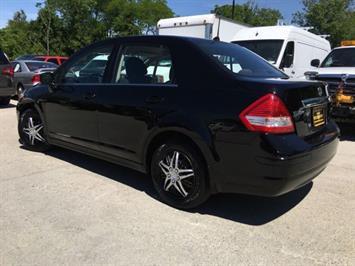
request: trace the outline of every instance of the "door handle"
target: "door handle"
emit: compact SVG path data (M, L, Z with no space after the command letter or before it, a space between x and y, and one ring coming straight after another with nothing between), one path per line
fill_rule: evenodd
M155 104L160 103L164 101L164 98L159 96L151 96L146 99L146 103L151 104Z

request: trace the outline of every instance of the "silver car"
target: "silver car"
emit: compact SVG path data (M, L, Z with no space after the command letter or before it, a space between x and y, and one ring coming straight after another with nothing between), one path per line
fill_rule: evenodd
M52 63L30 60L18 60L11 62L11 64L14 70L14 85L17 91L17 95L20 99L22 97L25 90L34 86L40 83L40 74L47 72L54 72L58 66L58 65Z

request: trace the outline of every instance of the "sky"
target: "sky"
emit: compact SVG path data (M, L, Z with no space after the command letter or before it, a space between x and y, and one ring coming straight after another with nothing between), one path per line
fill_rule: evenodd
M182 16L205 14L209 13L213 9L215 5L231 4L233 0L168 0L168 4L175 14ZM23 9L27 15L28 19L35 19L37 15L37 9L34 5L41 0L0 0L0 29L6 26L8 20L12 18L14 12ZM255 0L256 4L260 7L272 8L279 9L283 16L286 22L290 22L293 13L302 8L301 0ZM246 2L248 0L236 0L237 5Z

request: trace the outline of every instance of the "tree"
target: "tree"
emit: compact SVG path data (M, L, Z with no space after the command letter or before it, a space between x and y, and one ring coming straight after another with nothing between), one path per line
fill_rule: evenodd
M20 55L31 53L42 53L43 51L42 46L32 38L31 31L31 24L27 21L27 17L24 11L20 10L15 13L12 20L9 20L7 27L1 30L0 31L0 48L7 53L10 58L14 58Z
M38 16L36 20L28 21L26 15L23 11L16 12L13 19L8 22L8 26L0 31L0 47L12 58L25 54L47 54L70 55L87 44L113 36L123 36L141 34L146 34L154 29L158 19L173 16L173 13L167 5L166 0L46 0L42 1L37 4L38 9Z
M355 17L353 0L303 0L304 7L302 11L296 12L293 16L293 22L301 26L312 27L311 31L317 34L323 34L330 35L329 40L333 46L338 46L343 39L355 39Z
M267 26L276 25L277 21L283 17L279 10L267 8L259 8L257 4L253 1L249 1L244 4L235 4L235 14L234 19L237 21L248 24L254 26ZM233 9L232 5L224 5L220 6L216 5L214 9L210 12L232 19L232 9Z

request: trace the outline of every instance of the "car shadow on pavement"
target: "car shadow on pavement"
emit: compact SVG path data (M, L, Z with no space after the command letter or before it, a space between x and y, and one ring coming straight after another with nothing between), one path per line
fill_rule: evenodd
M268 198L236 194L218 194L213 196L205 203L201 206L188 212L193 213L197 213L210 215L250 225L260 225L265 224L283 215L299 203L308 194L312 187L313 183L311 183L295 191L289 193L285 195L273 198ZM60 148L56 148L46 153L46 154L74 165L111 179L129 186L140 191L144 191L149 196L157 200L158 198L150 178L146 175L142 173L101 160L82 154Z
M355 124L346 124L338 123L338 125L340 129L341 134L340 139L342 141L355 141Z
M270 197L261 197L248 195L234 194L218 194L213 196L203 205L196 210L198 213L211 215L250 225L262 225L268 223L288 212L305 198L312 188L314 182L312 182L296 190L281 196L269 198Z

